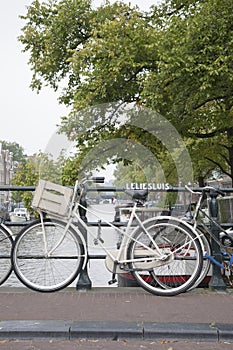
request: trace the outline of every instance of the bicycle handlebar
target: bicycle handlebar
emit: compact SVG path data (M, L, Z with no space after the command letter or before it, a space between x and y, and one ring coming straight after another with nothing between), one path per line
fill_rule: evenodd
M86 184L88 182L103 183L104 183L105 179L105 177L86 177L84 178L79 181L77 180L76 182L77 186L82 186Z
M202 194L205 192L210 192L212 191L217 193L221 195L221 196L225 196L225 193L218 188L217 188L210 186L206 186L201 189L201 193L200 191L193 191L190 187L189 188L186 184L185 187L190 193L195 194L201 195Z
M185 184L185 189L190 192L190 193L195 194L201 195L203 193L198 191L193 191L191 188L186 185Z
M93 177L91 178L90 179L90 180L96 183L104 183L105 179L105 177Z
M75 201L76 197L77 194L81 196L81 197L85 197L86 193L86 184L87 182L104 183L105 177L89 177L91 178L85 177L87 178L84 178L80 181L76 180L74 188L73 201Z
M211 186L207 186L203 188L205 189L204 190L207 192L213 191L221 195L221 196L225 196L225 192L222 191L218 188L216 188Z

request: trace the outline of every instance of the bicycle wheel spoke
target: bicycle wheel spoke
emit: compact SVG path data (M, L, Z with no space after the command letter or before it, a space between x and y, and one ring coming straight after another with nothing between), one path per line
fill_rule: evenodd
M40 291L54 291L64 288L72 282L78 275L82 267L84 259L84 249L78 232L74 231L73 229L69 229L64 236L64 229L66 224L58 220L44 220L45 238L44 236L41 224L39 221L24 230L17 239L13 252L13 261L15 273L24 284L30 288ZM46 238L46 246L44 241Z
M144 222L147 233L145 234L142 230L138 229L134 234L133 238L129 245L127 255L130 260L129 267L138 283L145 289L154 294L159 295L176 295L189 289L196 281L200 273L202 265L202 254L199 241L191 229L183 225L179 225L171 220L167 219L151 219ZM144 254L145 258L144 262L138 260L139 251ZM148 260L148 253L144 246L149 246L151 260ZM154 259L152 252L154 248Z

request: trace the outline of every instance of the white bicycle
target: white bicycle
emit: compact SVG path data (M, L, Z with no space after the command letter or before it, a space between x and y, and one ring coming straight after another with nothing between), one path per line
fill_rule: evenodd
M0 285L1 285L7 280L10 275L12 271L11 256L12 247L13 243L13 234L6 225L5 226L3 222L0 222Z
M167 216L149 219L142 222L137 212L137 202L147 200L148 190L133 191L130 193L135 203L131 209L131 213L125 229L115 227L112 223L105 220L84 205L82 200L85 196L88 179L84 179L80 182L76 182L74 189L69 188L54 184L48 181L40 180L35 192L32 204L39 212L40 218L24 228L16 238L12 252L12 262L15 273L21 282L31 289L42 292L53 292L66 287L75 280L85 266L88 260L88 247L84 237L86 231L94 242L99 244L106 254L106 266L112 274L110 284L117 281L116 274L131 273L141 287L153 294L161 296L173 296L186 291L192 287L202 271L203 257L200 241L193 229L184 222L179 222L174 218ZM99 233L94 234L83 218L83 213L87 211L93 214L110 227L114 228L123 238L119 247L113 250L106 247ZM92 178L90 181L103 182L104 178ZM50 218L45 218L44 212L50 215Z

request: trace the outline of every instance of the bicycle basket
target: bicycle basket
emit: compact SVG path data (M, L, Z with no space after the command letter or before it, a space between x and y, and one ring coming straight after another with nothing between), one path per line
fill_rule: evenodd
M32 202L32 206L35 210L39 210L44 211L51 214L59 216L68 216L69 211L72 198L73 194L73 189L68 188L48 181L43 180L39 180L38 184L36 188Z
M232 223L233 221L233 196L224 196L226 197L218 198L219 212L219 219L220 223Z

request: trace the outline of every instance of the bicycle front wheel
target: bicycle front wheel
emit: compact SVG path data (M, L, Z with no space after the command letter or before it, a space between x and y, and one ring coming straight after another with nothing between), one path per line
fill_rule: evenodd
M78 233L70 227L64 236L65 222L53 219L47 219L43 221L45 235L43 232L43 228L40 220L34 222L28 226L20 233L15 242L12 254L12 263L15 273L21 282L28 287L36 291L45 292L52 292L60 290L66 287L73 282L80 272L84 261L84 247L81 239Z
M211 263L209 259L205 257L205 254L207 254L207 256L212 256L212 251L210 243L208 239L205 234L205 231L199 228L198 227L197 231L199 235L200 239L200 244L201 244L203 259L203 264L199 277L190 289L193 289L203 284L208 284L208 281L210 277L211 274L212 276L212 268Z
M202 251L198 237L189 227L169 218L165 218L155 219L153 218L143 222L144 228L138 228L132 235L127 251L128 264L132 274L142 288L153 294L161 296L173 296L184 292L191 288L198 278L202 269L203 259Z
M12 271L11 257L11 253L13 241L12 237L4 227L0 226L0 285L1 285L7 280L10 275Z

